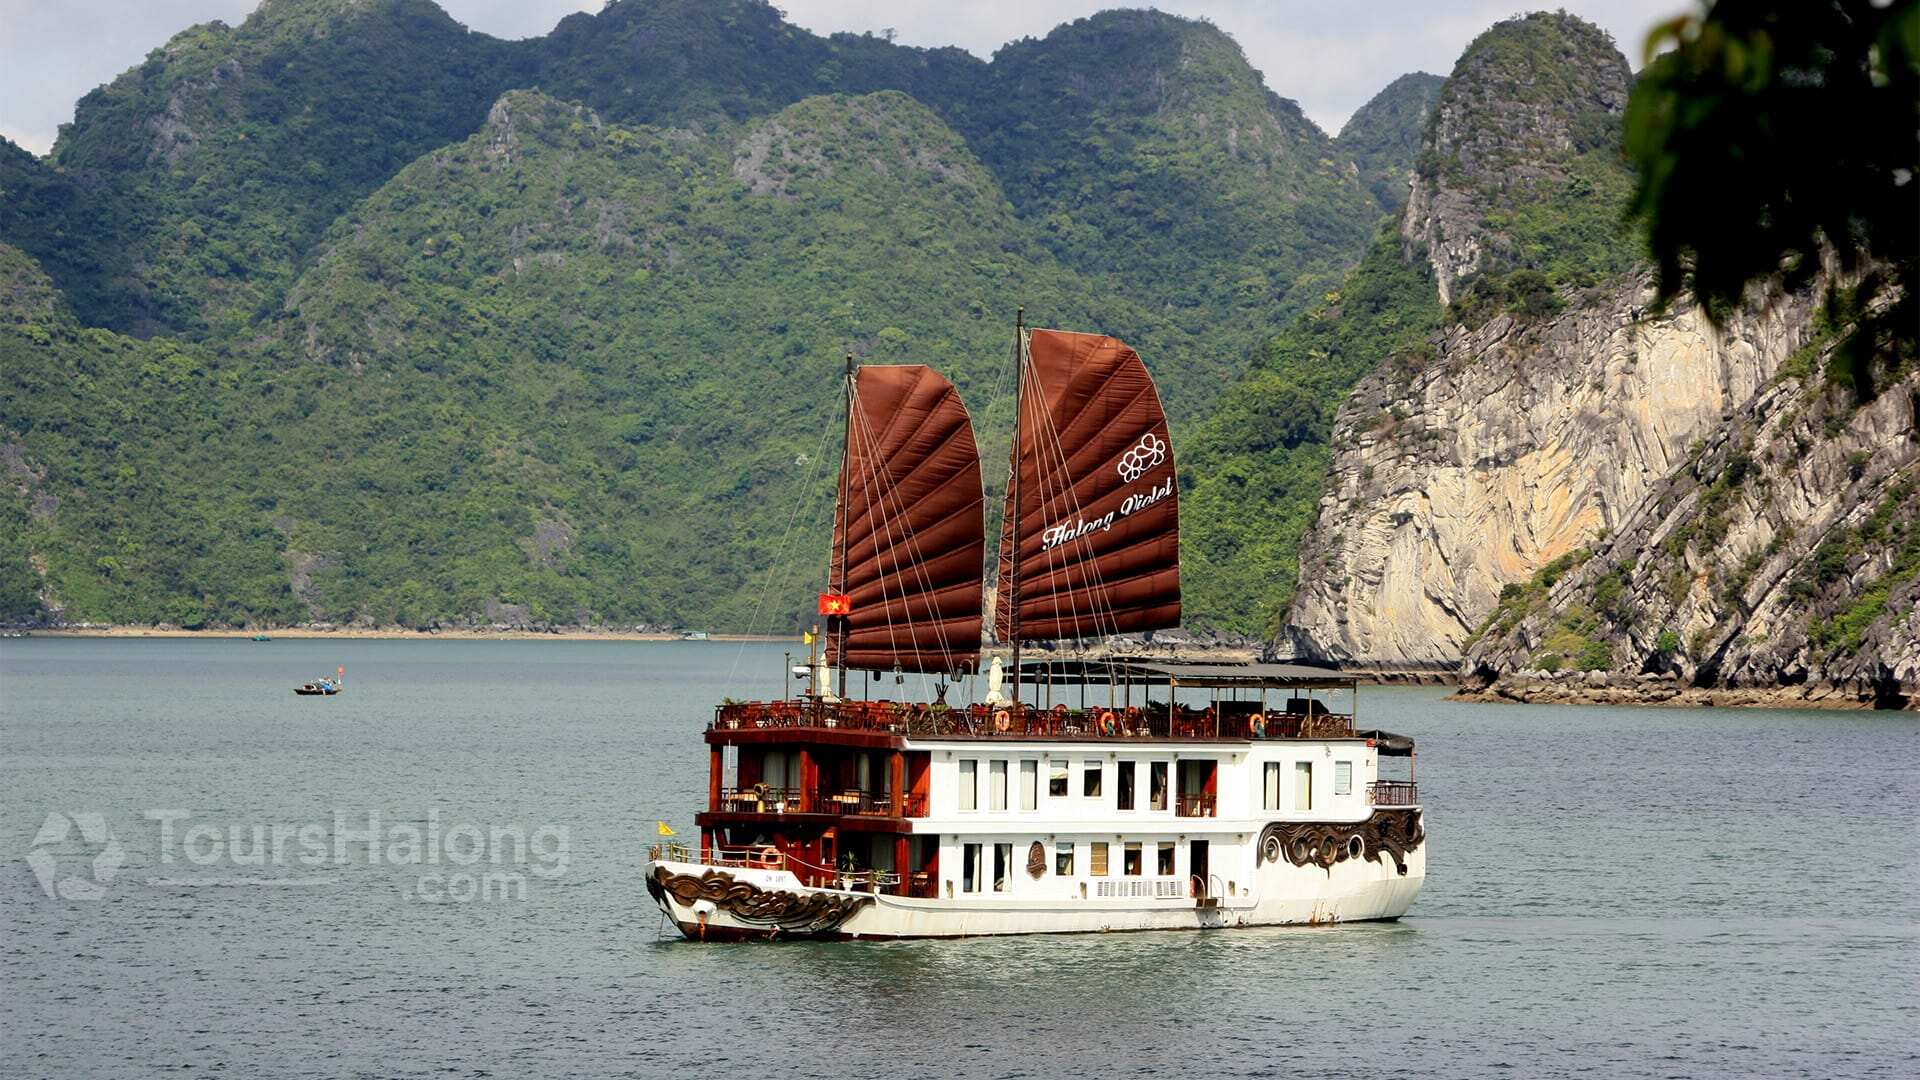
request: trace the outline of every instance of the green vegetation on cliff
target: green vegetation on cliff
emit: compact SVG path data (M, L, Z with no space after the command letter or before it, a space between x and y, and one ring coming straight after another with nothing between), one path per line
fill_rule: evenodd
M1189 603L1202 620L1221 629L1267 635L1277 632L1299 576L1298 548L1325 483L1333 416L1355 382L1391 356L1416 356L1426 336L1441 325L1443 317L1427 267L1403 258L1391 229L1384 229L1373 248L1341 286L1262 349L1249 373L1229 390L1216 413L1189 440L1183 464L1184 563Z
M1396 79L1349 118L1337 137L1336 146L1354 162L1363 181L1384 209L1398 212L1407 202L1409 179L1444 78L1423 72L1415 72Z
M422 152L470 134L501 91L524 80L514 45L468 32L429 0L268 0L238 28L208 22L177 35L137 67L83 97L53 150L50 162L111 198L125 244L72 286L73 273L56 278L74 294L83 321L141 334L170 333L202 338L236 336L291 283L311 242L344 210Z
M1300 576L1318 568L1299 566L1298 552L1326 483L1333 418L1355 384L1382 365L1403 378L1419 372L1435 353L1427 338L1451 321L1475 326L1506 310L1529 318L1558 310L1561 292L1597 283L1633 265L1633 243L1620 226L1629 180L1617 147L1629 72L1604 32L1571 16L1539 14L1502 22L1473 41L1441 88L1410 77L1376 99L1380 116L1356 117L1341 142L1379 144L1388 170L1402 143L1370 132L1392 128L1431 105L1415 166L1417 181L1405 213L1385 225L1360 265L1266 346L1187 446L1183 470L1188 596L1197 618L1224 629L1269 636L1279 631ZM1451 287L1450 308L1439 300L1443 285Z

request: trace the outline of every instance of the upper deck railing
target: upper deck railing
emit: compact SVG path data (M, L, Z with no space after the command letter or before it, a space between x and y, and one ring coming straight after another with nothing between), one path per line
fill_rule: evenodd
M1367 789L1367 800L1369 805L1378 806L1411 806L1420 804L1417 783L1410 781L1381 780L1368 783Z
M1352 716L1334 713L1250 713L1234 710L1129 707L1073 709L1061 704L1047 710L1024 705L945 707L914 703L799 700L795 701L727 703L716 707L713 730L804 729L858 731L926 738L1021 738L1120 739L1137 738L1206 740L1243 739L1353 738Z

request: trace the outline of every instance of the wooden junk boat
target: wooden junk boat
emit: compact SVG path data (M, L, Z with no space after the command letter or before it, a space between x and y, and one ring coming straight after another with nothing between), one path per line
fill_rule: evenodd
M847 422L828 589L819 600L829 634L806 693L789 700L721 704L706 732L710 770L706 809L696 816L699 843L655 845L644 883L662 911L689 939L885 938L1324 923L1397 918L1410 908L1425 877L1425 831L1407 738L1355 728L1352 678L1332 669L1286 664L1184 664L1120 658L1022 663L1022 644L1172 628L1180 620L1177 489L1168 428L1153 382L1135 351L1114 338L1015 325L1017 419L999 553L995 632L1011 653L1009 694L994 659L982 701L915 703L849 700L847 671L918 672L969 685L981 658L985 540L980 466L969 416L951 382L924 365L864 366L846 373ZM1405 758L1405 778L1383 776L1383 759Z

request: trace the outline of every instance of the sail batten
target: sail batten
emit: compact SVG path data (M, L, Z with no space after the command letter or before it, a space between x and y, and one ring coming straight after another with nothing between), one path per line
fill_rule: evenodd
M851 612L828 642L828 663L845 667L946 673L966 668L977 662L982 622L983 503L977 449L969 416L950 382L924 365L860 367L851 386L847 443L842 469L832 571L833 587L850 598Z
M996 631L1005 642L1094 637L1177 626L1180 619L1177 491L1169 431L1156 388L1138 355L1117 338L1035 329L1024 336L1018 448L1009 485L1001 539ZM1018 605L1011 601L1017 579Z

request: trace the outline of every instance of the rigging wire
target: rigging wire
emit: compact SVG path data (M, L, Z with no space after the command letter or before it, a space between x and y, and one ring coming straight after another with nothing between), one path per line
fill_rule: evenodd
M886 485L874 484L873 479L881 466L881 438L874 433L870 418L864 410L855 410L857 433L865 437L864 445L870 449L863 457L867 467L861 478L863 492L868 496L866 517L878 523L879 529L870 531L869 536L876 536L883 532L886 538L885 556L892 559L894 577L903 579L901 547L905 547L908 556L906 566L925 597L928 621L933 628L944 666L950 671L954 666L954 647L948 639L945 622L938 609L937 599L941 591L935 586L927 569L928 560L920 547L890 465L886 469ZM888 619L888 639L896 655L900 652L898 633L893 625L891 609L882 604ZM899 598L910 620L911 616L911 598L903 588ZM885 430L889 435L901 418L897 415L889 420ZM883 556L877 539L875 545L875 563L880 563ZM902 539L894 537L896 521ZM886 577L880 579L884 595ZM878 514L874 510L876 500L879 505ZM924 689L926 672L922 671ZM878 499L871 493L877 489Z
M802 513L819 494L813 486L824 456L830 429L823 428L819 445L808 463L808 471L800 487L792 513L778 549L774 562L770 565L748 624L748 633L737 649L727 681L731 685L736 679L742 658L751 639L758 633L761 618L777 576L781 576L788 565L788 551L796 526L802 518ZM789 673L783 673L783 699L787 684L784 679ZM809 512L805 518L810 524L813 519Z

